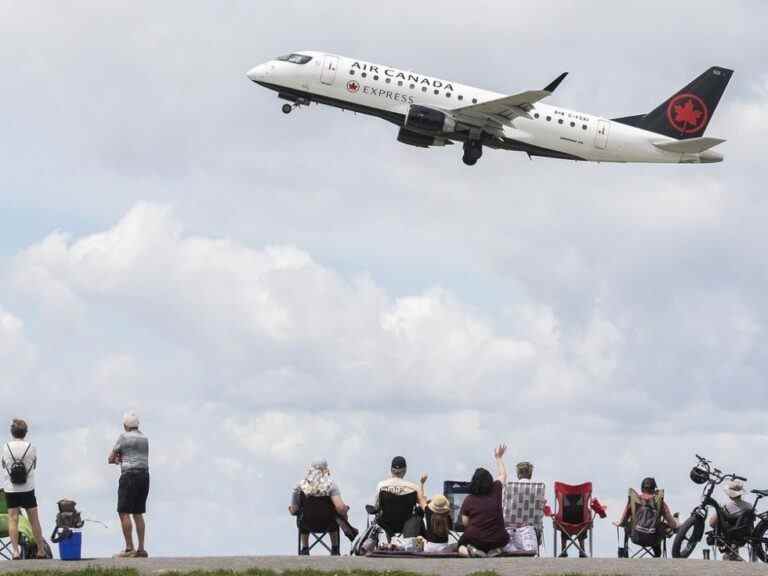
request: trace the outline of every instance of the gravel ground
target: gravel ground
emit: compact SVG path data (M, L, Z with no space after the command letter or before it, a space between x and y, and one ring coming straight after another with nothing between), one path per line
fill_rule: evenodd
M398 570L445 576L465 576L474 572L490 570L502 576L581 574L618 576L649 575L688 576L727 575L757 575L768 576L768 565L760 563L754 564L696 560L630 560L608 559L542 559L532 558L480 559L370 559L355 557L317 557L307 558L280 556L258 557L220 557L136 559L128 560L99 559L76 562L46 561L0 561L0 574L26 570L76 570L88 567L109 568L135 568L143 574L159 574L171 571L184 571L245 570L251 568L267 568L277 571L311 568L332 573L354 569L383 571Z

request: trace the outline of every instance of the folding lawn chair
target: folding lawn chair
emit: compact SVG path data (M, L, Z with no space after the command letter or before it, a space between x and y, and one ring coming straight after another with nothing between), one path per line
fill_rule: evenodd
M592 483L588 482L578 485L570 485L555 481L555 500L556 508L555 513L551 515L553 522L553 546L554 556L557 557L557 535L568 540L562 552L567 555L568 550L573 546L578 550L581 557L592 556L593 550L593 524L595 516L606 517L605 509L597 500L592 498ZM584 549L583 543L584 539L588 539L589 553Z
M503 511L506 528L519 528L529 526L535 528L539 548L543 541L543 519L546 500L545 493L545 484L536 482L520 482L515 481L506 483ZM537 555L541 552L537 548Z
M371 517L374 518L373 522L385 531L388 539L391 539L393 535L401 533L407 520L414 516L416 506L418 499L417 492L400 495L383 490L379 493L378 500L378 508L369 505L365 507L369 515L368 520L368 528L372 525Z
M300 554L302 548L301 537L302 533L309 533L308 547L310 552L315 546L321 545L331 554L331 546L324 540L331 532L338 532L339 528L336 518L336 510L330 497L306 496L302 494L300 510L297 517L298 537L298 550Z
M464 528L461 522L461 516L460 512L464 499L470 494L469 487L471 482L461 481L445 481L443 485L443 494L448 499L450 506L450 511L454 532L459 533L463 532Z
M12 560L12 548L8 530L8 513L7 504L4 491L0 489L0 559ZM19 516L19 545L21 557L27 559L30 555L30 549L34 545L35 541L31 526L25 515L22 512Z

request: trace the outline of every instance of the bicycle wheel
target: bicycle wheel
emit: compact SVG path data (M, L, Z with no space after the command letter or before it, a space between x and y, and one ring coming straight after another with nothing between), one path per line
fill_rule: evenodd
M752 535L752 545L755 556L760 560L764 562L768 562L768 520L761 520L754 529Z
M693 515L686 520L679 528L673 543L672 552L673 558L688 558L701 540L704 530L704 520L697 515Z

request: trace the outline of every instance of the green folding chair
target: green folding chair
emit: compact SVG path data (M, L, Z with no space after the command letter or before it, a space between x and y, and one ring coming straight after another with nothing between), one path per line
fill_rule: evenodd
M4 491L0 489L0 559L10 560L12 557L12 548L8 530L8 509ZM36 547L36 543L32 529L28 519L24 514L20 514L19 519L19 547L22 558L29 557L30 550Z

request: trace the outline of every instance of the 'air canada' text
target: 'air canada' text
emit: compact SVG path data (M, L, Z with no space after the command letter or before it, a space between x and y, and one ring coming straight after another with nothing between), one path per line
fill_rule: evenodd
M368 73L377 74L382 74L387 77L399 79L405 82L409 82L415 85L424 85L436 88L442 88L448 91L455 90L451 83L442 81L438 79L433 79L388 68L383 68L383 72L379 70L379 66L358 62L354 62L351 67Z

